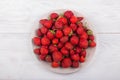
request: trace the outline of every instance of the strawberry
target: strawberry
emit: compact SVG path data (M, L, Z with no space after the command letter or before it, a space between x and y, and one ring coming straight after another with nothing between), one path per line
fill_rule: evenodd
M57 51L58 50L56 46L52 45L49 46L49 50L50 52Z
M45 22L46 21L48 20L46 19L42 19L38 22L43 25Z
M42 36L41 29L39 29L36 31L36 35L40 37Z
M73 61L72 64L73 69L74 68L78 68L79 66L79 62L77 61Z
M51 28L52 26L52 21L50 20L46 20L48 21L45 21L43 25L47 28Z
M87 48L88 46L88 41L83 39L84 40L80 40L79 45L81 48Z
M85 18L82 17L77 17L78 21L81 21Z
M97 44L93 41L92 40L89 44L90 47L95 47L96 45Z
M77 34L81 35L83 32L84 31L82 27L78 27L77 30Z
M71 22L70 26L73 31L76 31L77 27L77 25L72 23Z
M47 62L52 62L52 57L49 55L47 55L45 59Z
M34 37L33 40L34 45L40 46L41 44L41 39L38 37Z
M63 44L64 43L68 41L68 36L62 36L64 37L60 38L60 40Z
M45 60L46 55L39 55L38 59L39 58L41 60Z
M58 51L54 51L52 55L54 61L57 62L61 61L62 59L62 53Z
M72 23L76 23L77 21L77 17L73 16L70 18L70 22Z
M73 36L70 38L70 42L74 45L77 45L79 41L79 38L77 36Z
M75 61L79 61L79 55L77 54L73 54L72 56L71 54L71 59Z
M50 44L50 40L46 37L43 37L41 40L42 45L44 45L45 46Z
M41 55L47 55L48 53L48 49L44 47L41 47L40 50Z
M61 38L63 35L62 31L61 30L57 30L55 35L56 35L57 38Z
M46 34L48 30L47 28L43 26L41 29L41 33L44 34Z
M70 17L74 15L72 11L69 10L64 12L64 16L69 19L70 18L72 18Z
M63 27L63 23L59 21L56 21L55 24L55 28L60 29L64 28Z
M53 39L54 37L54 33L52 31L48 31L47 33L47 37L50 39Z
M94 40L94 35L89 35L88 38L90 40Z
M88 37L87 33L85 32L83 32L80 37L80 39L87 39Z
M52 41L52 42L55 46L56 43L57 45L59 41L58 38L54 38Z
M56 13L51 13L50 16L51 19L55 19L58 18L59 15Z
M71 48L72 50L73 46L70 42L66 42L65 45L66 48L70 50Z
M83 27L83 23L81 22L77 22L78 27Z
M85 49L81 51L80 56L86 57L86 50Z
M52 62L51 66L54 68L60 67L59 66L59 62Z
M80 47L76 47L76 53L80 53L82 50Z
M64 23L62 24L67 24L67 19L64 17L60 17L58 20L58 21Z
M71 67L72 63L71 59L69 58L64 58L62 62L62 67L65 68Z
M70 51L70 52L71 57L74 53L75 55L75 52L72 48Z
M79 61L82 63L85 61L85 57L81 56L80 57Z
M34 52L36 55L40 55L40 48L36 48L35 47Z
M64 35L66 35L67 36L71 34L72 30L70 27L66 27L63 29Z
M59 42L57 46L59 49L63 47L63 43Z
M64 46L61 50L61 53L64 55L68 55L69 53L69 52Z

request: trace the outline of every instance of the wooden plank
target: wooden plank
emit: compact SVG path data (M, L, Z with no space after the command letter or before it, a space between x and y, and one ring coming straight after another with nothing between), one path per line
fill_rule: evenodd
M61 8L62 9L66 8L68 9L72 9L81 12L88 20L95 29L97 33L101 33L108 32L106 33L114 32L112 33L120 32L120 26L119 28L120 22L119 24L120 17L119 12L120 14L120 4L119 6L120 1L119 0L111 1L105 0L107 1L101 0L93 0L93 2L89 1L90 0L86 0L72 1L73 0L67 1L58 1L54 0L50 1L49 0L45 1L41 0L32 0L34 1L22 0L19 1L17 0L16 1L12 0L10 3L9 0L4 0L6 1L0 1L0 33L30 33L31 31L32 26L33 28L34 21L39 20L39 17L43 14L52 10ZM68 3L67 5L65 4ZM73 4L74 3L76 4Z
M30 40L29 34L21 34L17 33L19 34L0 34L0 57L0 79L46 79L44 80L51 79L55 79L61 80L59 79L65 80L66 78L69 79L76 80L80 79L91 80L95 80L99 78L99 80L111 80L115 79L118 80L120 79L119 75L120 69L119 70L120 64L120 53L119 55L120 50L119 45L120 47L120 42L119 44L120 38L120 34L98 34L97 45L97 49L93 59L92 60L89 65L84 68L84 69L77 72L73 74L67 75L61 75L52 73L48 70L47 70L42 66L41 65L32 52L32 51L31 47L29 38ZM46 76L47 74L47 78Z

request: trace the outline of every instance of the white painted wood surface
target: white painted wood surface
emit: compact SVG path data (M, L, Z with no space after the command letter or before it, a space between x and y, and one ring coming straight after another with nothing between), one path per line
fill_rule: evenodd
M28 79L35 80L37 79L42 80L91 80L120 80L120 28L120 0L81 0L77 1L73 0L43 0L0 0L0 80L24 80ZM40 66L41 65L34 55L31 51L32 51L30 47L30 35L31 29L33 26L34 20L39 19L40 15L41 15L49 11L57 9L63 9L61 8L73 9L78 11L85 15L85 16L93 26L98 34L97 37L98 39L97 44L98 48L97 49L94 57L90 64L83 70L80 71L72 74L64 75L53 73L47 70Z

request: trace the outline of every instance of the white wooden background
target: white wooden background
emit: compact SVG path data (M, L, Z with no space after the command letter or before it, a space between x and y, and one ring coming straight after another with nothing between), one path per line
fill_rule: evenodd
M120 0L0 0L0 80L24 80L28 79L35 80L39 79L40 80L120 80ZM66 75L58 74L49 71L40 66L39 62L33 55L30 48L30 36L31 28L33 27L34 21L40 17L43 14L52 10L58 9L62 9L64 8L69 9L73 9L80 12L86 16L91 23L95 29L97 33L98 41L97 45L98 47L94 57L89 65L85 69L75 73Z

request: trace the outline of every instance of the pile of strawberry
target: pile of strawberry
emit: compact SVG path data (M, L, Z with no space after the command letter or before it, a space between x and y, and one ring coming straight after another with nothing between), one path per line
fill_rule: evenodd
M83 22L82 22L84 18L83 17L79 17L75 16L73 12L69 10L63 13L63 15L60 15L56 13L51 13L49 17L49 19L42 19L39 21L40 25L40 27L36 32L37 36L32 39L34 45L38 47L34 49L34 54L35 52L36 56L37 54L39 59L45 61L50 62L52 67L57 68L57 67L68 68L70 67L77 68L79 67L79 63L83 63L85 61L86 55L86 49L89 47L95 47L96 45L95 40L94 42L94 37L93 32L84 25L83 26Z

